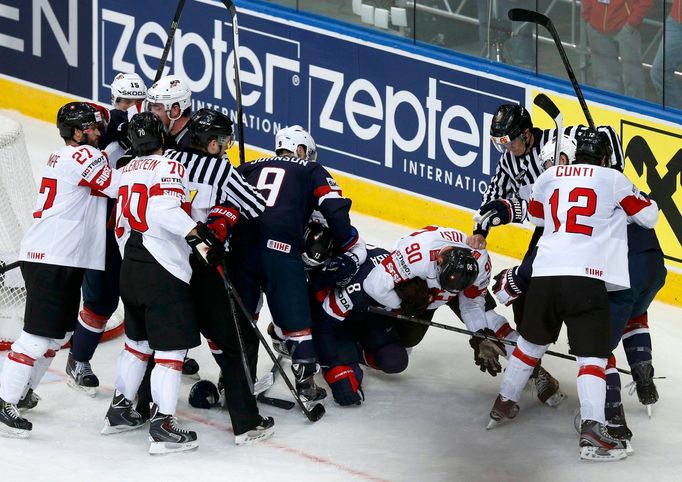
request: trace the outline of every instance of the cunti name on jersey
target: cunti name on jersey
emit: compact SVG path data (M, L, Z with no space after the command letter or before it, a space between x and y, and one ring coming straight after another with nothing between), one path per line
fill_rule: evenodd
M555 177L594 177L594 168L587 166L565 165L560 165L556 167Z
M140 159L134 159L128 163L125 167L121 168L122 172L129 172L137 170L146 170L153 171L159 165L160 161L156 159L142 158Z

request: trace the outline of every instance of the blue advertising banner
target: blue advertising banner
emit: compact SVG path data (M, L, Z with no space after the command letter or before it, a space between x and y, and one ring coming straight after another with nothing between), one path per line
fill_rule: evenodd
M330 167L359 177L469 208L477 208L497 157L496 152L490 153L491 145L487 134L491 116L501 102L525 103L525 86L426 58L250 10L239 9L240 58L246 144L272 151L275 131L286 125L300 124L309 129L318 144L321 162ZM193 91L193 108L218 107L235 118L231 19L222 2L204 0L187 2L165 71L187 78ZM109 100L108 82L120 71L136 71L149 81L154 76L166 37L173 9L165 9L163 21L158 8L142 8L151 2L101 0L100 5L100 39L99 100Z

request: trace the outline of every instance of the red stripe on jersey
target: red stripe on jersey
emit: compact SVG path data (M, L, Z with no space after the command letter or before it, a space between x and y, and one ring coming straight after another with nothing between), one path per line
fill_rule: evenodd
M473 299L478 297L487 290L484 288L479 288L474 285L469 286L469 287L462 291L463 295L467 297L468 298Z
M311 334L311 330L310 328L306 328L306 329L294 331L289 331L283 330L283 334L288 337L293 338L299 337L310 336Z
M648 329L648 313L646 312L641 315L630 319L627 323L624 330L624 334L638 329Z
M29 366L33 366L35 360L29 356L22 353L14 352L13 351L9 353L7 358L15 362Z
M175 193L180 195L184 197L185 193L183 189L179 188L162 188L159 183L154 185L149 188L149 197L155 196L164 195L168 193Z
M392 277L393 281L397 284L406 280L408 278L403 278L394 261L392 255L389 255L381 261L381 265L383 266L385 271Z
M605 371L602 367L594 365L582 365L579 370L578 377L587 375L591 375L605 380Z
M320 198L328 194L334 190L330 187L325 185L326 186L320 186L316 188L313 192L313 193L316 198Z
M500 338L504 338L512 332L513 330L509 324L510 323L506 323L500 327L496 332L496 337Z
M524 363L531 367L535 367L540 359L529 356L526 354L517 346L511 355L517 358Z
M155 359L156 366L163 366L176 371L182 371L183 361L176 360L170 359Z
M210 350L215 351L219 351L221 350L219 346L216 343L209 339L207 339L207 343Z
M329 301L329 304L332 310L337 316L344 317L346 316L346 312L339 306L336 300L335 293L331 292L328 297Z
M544 212L543 205L539 202L533 199L532 198L528 206L528 214L534 217L539 218L544 218Z
M320 303L322 303L327 296L332 290L331 288L325 288L321 290L318 290L315 294L315 299Z
M631 216L636 214L645 208L651 205L651 201L649 199L645 199L632 195L626 197L620 201L620 204L626 213L627 215Z
M606 369L611 369L616 368L616 359L614 355L612 354L608 357Z
M144 362L148 361L151 355L143 353L132 348L129 345L125 344L124 346L124 350L127 351L139 359Z

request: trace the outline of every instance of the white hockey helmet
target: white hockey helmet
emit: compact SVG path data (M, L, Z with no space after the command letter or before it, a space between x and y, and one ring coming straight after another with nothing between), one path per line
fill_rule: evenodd
M170 110L175 103L179 104L181 113L191 106L191 90L185 81L174 75L169 75L162 78L151 86L147 92L147 103L162 104L170 118Z
M111 84L111 103L115 104L118 99L127 99L142 100L146 98L147 94L147 89L145 83L139 75L134 73L118 73L115 77Z
M543 168L546 169L554 165L558 165L559 163L555 158L556 144L556 140L552 139L544 145L540 152L540 158ZM562 134L560 146L560 154L566 155L569 165L575 161L575 157L577 145L575 138Z
M316 161L317 157L317 151L315 142L311 135L299 125L292 126L280 129L276 134L275 139L275 152L279 151L280 149L284 149L296 154L298 145L303 145L306 149L306 155L305 159L311 161Z

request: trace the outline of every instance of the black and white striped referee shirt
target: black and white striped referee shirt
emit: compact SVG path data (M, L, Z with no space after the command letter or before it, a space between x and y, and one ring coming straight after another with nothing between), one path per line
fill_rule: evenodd
M247 182L240 173L236 171L227 159L219 158L194 149L180 150L169 149L164 153L164 157L177 161L184 165L188 172L191 206L191 217L197 221L205 221L211 208L217 204L229 202L235 206L246 220L257 218L265 210L265 200L256 188Z
M530 153L520 157L514 156L511 152L507 151L502 154L497 164L495 173L490 181L482 199L481 206L493 200L502 198L507 199L515 198L527 201L532 190L532 185L544 170L540 158L541 149L546 143L555 138L555 129L542 130L533 127L534 143ZM622 172L624 168L625 161L620 140L614 129L609 126L597 126L598 131L606 132L611 142L613 153L611 159L611 167L615 168ZM564 134L570 137L576 137L578 133L588 128L583 125L564 127ZM473 230L479 230L480 226L476 225Z

